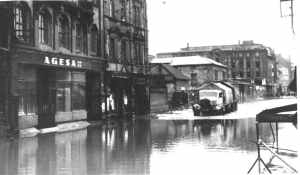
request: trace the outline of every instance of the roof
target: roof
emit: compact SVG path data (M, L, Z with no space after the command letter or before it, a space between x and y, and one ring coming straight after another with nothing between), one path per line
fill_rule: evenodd
M152 64L158 63L167 64L169 64L172 60L172 58L155 58L150 61Z
M209 58L197 55L198 56L192 56L176 57L158 58L153 59L151 62L152 63L160 63L169 64L172 66L178 66L195 65L214 65L224 67L226 68L227 66L211 59Z
M220 63L206 57L200 56L190 56L188 57L176 57L173 59L172 60L171 65L173 66L177 66L194 65L215 65L223 67L228 67Z
M162 64L163 69L164 68L177 79L182 80L189 80L190 78L186 76L180 71L177 69L171 66L166 64Z

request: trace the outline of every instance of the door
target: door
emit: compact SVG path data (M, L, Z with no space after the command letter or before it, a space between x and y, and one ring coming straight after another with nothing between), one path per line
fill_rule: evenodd
M88 120L100 120L102 111L101 110L101 77L99 73L98 74L89 72L87 73L86 82L86 90L87 88L86 95L86 99L87 109L88 113L87 114Z
M37 84L38 108L38 128L47 128L55 126L55 116L56 106L55 101L56 103L56 96L55 81L55 76L54 71L46 70L38 70L37 78Z

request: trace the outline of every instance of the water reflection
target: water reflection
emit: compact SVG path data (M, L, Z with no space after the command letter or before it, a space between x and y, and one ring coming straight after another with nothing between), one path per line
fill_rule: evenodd
M0 165L0 175L21 175L25 174L34 175L81 175L116 174L151 174L151 164L155 164L151 160L151 156L161 153L166 152L172 153L176 147L182 144L193 145L195 148L200 147L206 150L225 150L249 152L254 155L256 150L255 144L248 142L256 138L254 119L245 119L241 120L174 120L176 121L158 120L111 121L99 126L90 127L89 129L71 132L42 135L37 137L14 140L8 140L0 139L0 150L1 154ZM263 138L270 140L271 135L270 130L262 127Z

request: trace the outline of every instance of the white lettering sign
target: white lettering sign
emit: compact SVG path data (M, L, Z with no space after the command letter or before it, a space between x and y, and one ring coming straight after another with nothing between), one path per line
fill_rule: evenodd
M54 57L50 58L47 56L45 56L44 60L44 64L55 65L63 66L67 66L79 68L82 68L83 64L83 62L81 61L76 60L72 59L56 58Z

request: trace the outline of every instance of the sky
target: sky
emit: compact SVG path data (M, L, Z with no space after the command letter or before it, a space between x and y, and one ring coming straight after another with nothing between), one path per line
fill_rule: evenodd
M155 55L160 52L165 52L178 51L182 48L186 47L188 42L190 46L220 45L233 44L238 44L239 41L248 40L252 40L256 43L262 44L272 48L276 54L281 54L286 58L290 57L292 62L296 63L296 59L300 59L300 45L299 41L300 29L300 5L299 0L294 2L294 16L295 36L291 28L291 21L289 17L280 17L280 0L147 0L148 12L149 46L149 55ZM282 8L283 15L289 14L288 7L283 3Z

